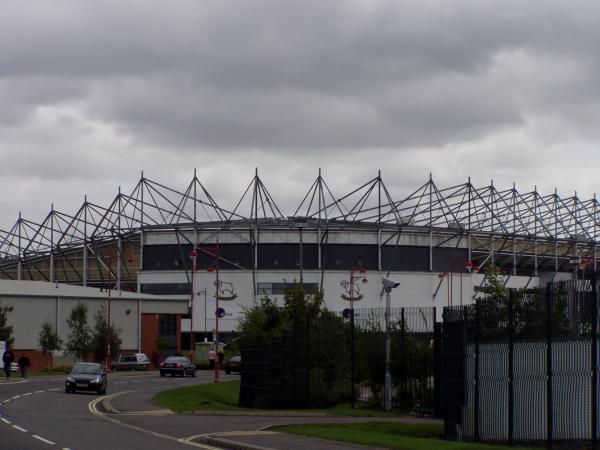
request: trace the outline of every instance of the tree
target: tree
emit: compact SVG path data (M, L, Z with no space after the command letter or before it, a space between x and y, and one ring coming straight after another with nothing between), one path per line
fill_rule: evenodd
M54 328L50 321L46 320L42 325L39 335L38 344L46 358L46 364L48 367L48 353L60 349L62 345L62 341L58 334Z
M347 343L349 335L349 325L339 316L327 310L323 303L323 294L305 295L302 285L294 282L285 286L283 305L281 306L268 297L263 297L251 307L244 310L242 319L239 324L240 335L238 342L240 348L250 350L259 357L265 358L262 363L269 365L278 364L278 372L274 375L285 388L294 392L293 399L286 397L285 406L297 405L326 406L345 402L349 400L349 392L346 388L350 362ZM245 397L244 391L240 395L240 404L258 406L275 406L272 396L266 392L273 388L265 385L265 390L255 397ZM309 377L289 378L285 374L295 373L300 370L304 371Z
M8 324L8 308L0 306L0 341L6 341L7 346L12 346L14 340L13 333L13 327Z
M95 314L95 323L92 334L91 345L96 361L100 361L107 355L107 335L108 329L107 312L105 306L101 306ZM120 350L122 345L122 340L120 336L120 330L111 324L110 354L111 358L114 358Z
M88 308L86 304L78 303L71 311L67 320L67 323L70 330L66 346L66 352L81 360L91 351L91 331L87 324L87 318Z

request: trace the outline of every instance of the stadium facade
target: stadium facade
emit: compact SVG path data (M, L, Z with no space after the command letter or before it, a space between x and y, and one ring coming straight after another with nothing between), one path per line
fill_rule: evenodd
M10 230L0 231L0 279L32 280L128 290L177 298L193 298L192 324L197 341L217 327L226 333L235 329L240 311L264 295L281 299L284 285L293 281L302 283L308 293L323 291L326 304L332 310L381 306L381 276L389 276L402 284L393 294L393 306L440 306L471 302L483 280L482 270L492 264L501 271L506 287L534 287L551 280L585 276L597 268L598 200L538 193L537 189L523 194L514 187L500 191L492 184L478 188L470 182L440 189L431 177L407 196L399 198L389 191L380 174L345 195L335 196L320 172L294 211L284 215L256 172L237 204L227 209L220 206L195 175L182 192L142 176L129 195L120 191L107 207L85 201L73 215L52 209L43 220L36 222L20 216ZM178 316L178 329L189 332L189 318Z

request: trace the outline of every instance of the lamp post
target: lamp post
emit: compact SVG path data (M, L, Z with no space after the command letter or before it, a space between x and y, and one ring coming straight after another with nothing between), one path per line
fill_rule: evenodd
M362 283L367 283L366 270L362 267L357 267L351 266L349 285L350 308L351 312L350 316L351 324L351 397L351 407L354 408L355 398L355 323L353 303L354 303L354 284L356 279L361 279ZM358 275L354 275L356 271L358 271Z
M382 280L383 287L386 293L385 325L385 368L384 391L384 406L385 410L391 410L392 399L391 378L390 370L391 348L390 325L391 293L392 289L397 287L401 284L384 277Z
M112 265L113 253L111 252L108 256L108 278L107 301L107 342L106 365L106 371L110 370L111 356L111 339L112 335L111 324L111 294L112 288L111 284L112 280Z
M194 363L194 335L193 322L194 304L195 292L194 283L194 279L196 268L196 262L198 254L195 245L189 255L189 256L192 261L191 280L191 288L190 311L190 360Z

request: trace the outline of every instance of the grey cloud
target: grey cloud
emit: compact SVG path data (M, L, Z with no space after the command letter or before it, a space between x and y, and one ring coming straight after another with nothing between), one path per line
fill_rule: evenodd
M396 193L409 191L432 171L442 182L464 181L470 172L505 181L548 177L547 172L561 173L561 161L568 152L586 154L599 143L600 86L597 81L600 57L599 5L591 1L524 3L520 1L430 1L412 2L348 0L287 2L264 0L248 2L183 0L152 5L135 1L27 2L5 1L0 8L0 174L23 187L28 179L62 181L82 195L91 181L90 192L114 192L117 184L133 183L142 167L159 180L188 179L191 166L201 167L207 183L218 186L228 172L234 180L221 190L223 205L232 204L257 165L277 185L291 183L281 202L293 205L304 182L308 186L321 165L340 195L384 168ZM34 182L16 192L21 200L52 190ZM555 175L563 185L581 183L591 192L594 178L586 174L567 181ZM52 182L54 197L72 198Z

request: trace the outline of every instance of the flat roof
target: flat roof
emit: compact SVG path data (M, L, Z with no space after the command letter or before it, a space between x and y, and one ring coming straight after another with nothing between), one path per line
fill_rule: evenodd
M0 279L0 296L23 296L44 297L85 298L106 299L108 294L107 290L93 287L88 287L73 285L62 283L53 283L40 281L12 280L6 280ZM114 298L137 300L151 300L158 301L162 300L183 302L188 300L170 296L165 296L139 293L126 291L112 290L110 295Z

